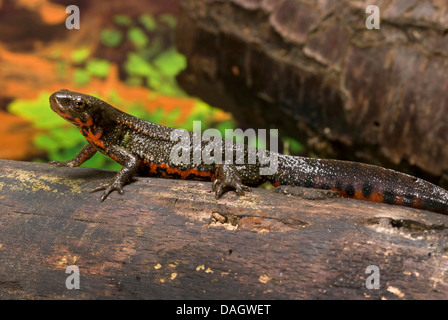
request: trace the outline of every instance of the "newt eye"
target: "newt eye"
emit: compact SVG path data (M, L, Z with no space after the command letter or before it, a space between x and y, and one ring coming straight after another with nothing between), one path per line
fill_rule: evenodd
M76 108L84 108L86 104L84 100L85 99L83 99L79 97L79 98L76 99L74 103Z

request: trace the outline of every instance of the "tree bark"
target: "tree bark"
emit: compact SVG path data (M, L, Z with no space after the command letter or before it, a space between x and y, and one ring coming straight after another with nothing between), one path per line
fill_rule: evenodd
M336 198L330 193L307 189L286 188L273 190L256 189L240 197L230 191L217 201L211 192L211 183L139 177L125 188L124 196L114 192L101 204L99 194L87 192L104 180L112 178L115 172L84 168L60 168L44 164L0 160L0 299L286 299L448 299L448 281L446 276L448 239L447 234L448 216L407 208ZM77 265L80 273L80 289L67 289L66 280L70 275L65 272L69 265ZM368 289L365 284L372 271L365 271L371 265L378 267L380 289Z

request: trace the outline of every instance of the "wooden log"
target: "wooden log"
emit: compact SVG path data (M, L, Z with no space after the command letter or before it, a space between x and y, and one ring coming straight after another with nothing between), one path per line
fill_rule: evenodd
M59 168L45 164L0 160L0 298L9 299L285 299L448 299L448 283L446 273L448 265L448 216L406 208L331 197L328 193L307 189L280 189L272 190L256 189L241 198L231 191L216 201L211 191L211 183L139 177L125 188L125 195L113 193L101 204L99 194L87 192L104 180L112 178L115 172L85 168ZM77 265L80 273L80 289L67 289L66 280L70 275L65 272L69 265ZM379 267L379 289L368 289L366 268L372 265Z

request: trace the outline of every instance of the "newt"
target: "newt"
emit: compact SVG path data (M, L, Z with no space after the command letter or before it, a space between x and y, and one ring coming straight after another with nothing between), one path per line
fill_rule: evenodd
M93 96L62 89L52 94L49 99L51 109L66 120L76 126L88 142L73 159L66 161L50 161L57 166L76 167L90 159L98 150L123 166L111 181L106 182L91 190L91 192L104 191L100 199L103 202L114 189L123 195L123 188L135 175L207 181L213 182L212 186L216 199L229 190L233 190L240 195L268 181L275 186L288 185L336 191L340 197L404 206L431 211L448 215L448 191L425 180L393 170L373 165L355 162L329 159L321 159L287 155L276 153L277 169L271 174L260 174L262 164L258 160L254 163L236 163L231 161L220 163L207 161L193 162L194 149L190 154L188 161L179 162L172 159L171 152L178 142L171 137L175 129L146 121L128 114ZM226 143L224 138L216 141L222 144L223 155L230 148L232 153L242 146L234 142ZM252 147L243 144L245 160ZM202 140L198 146L202 151L208 144ZM189 138L193 140L193 132L188 132Z

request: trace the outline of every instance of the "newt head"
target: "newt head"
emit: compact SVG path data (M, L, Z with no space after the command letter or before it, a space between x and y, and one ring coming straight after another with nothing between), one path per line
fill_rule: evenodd
M49 99L51 109L66 120L80 127L88 126L89 127L93 125L93 114L97 113L96 109L104 102L94 97L64 89L63 89L52 94Z
M80 131L90 143L99 148L104 148L104 141L102 141L102 137L104 130L116 117L116 113L121 111L119 111L107 103L95 97L88 95L63 89L52 94L49 99L51 109L64 119L71 123L76 125Z

